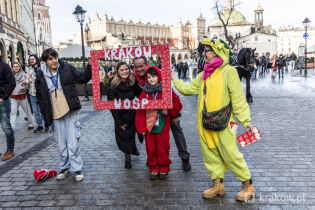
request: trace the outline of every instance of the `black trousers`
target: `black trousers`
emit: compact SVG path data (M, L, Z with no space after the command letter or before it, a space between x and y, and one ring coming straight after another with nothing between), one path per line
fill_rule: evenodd
M174 138L178 151L178 153L181 159L184 160L189 160L190 156L190 154L187 150L187 146L185 137L183 133L183 131L180 125L180 121L179 120L177 126L172 123L171 124L171 130L173 134Z
M178 79L181 79L181 70L178 70Z
M187 76L187 70L183 70L183 76L185 80Z
M280 79L280 75L282 72L282 77L284 77L284 66L278 66L278 74Z

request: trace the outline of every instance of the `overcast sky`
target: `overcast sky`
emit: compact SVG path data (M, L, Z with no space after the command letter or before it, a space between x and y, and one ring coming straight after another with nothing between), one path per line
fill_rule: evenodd
M87 16L93 18L97 10L101 18L106 13L109 18L114 17L115 20L123 19L129 21L129 20L147 22L170 25L175 25L181 17L183 23L189 20L194 24L197 17L202 12L207 21L207 25L210 25L215 17L215 13L213 9L214 4L214 0L46 0L46 4L50 7L50 11L53 43L60 41L64 41L68 39L72 39L73 35L76 31L80 30L79 25L72 14L77 4L81 5L87 12ZM254 22L254 10L257 6L259 2L264 9L264 25L271 25L276 29L280 26L285 26L290 25L302 27L302 22L306 16L312 21L310 26L315 26L315 0L300 0L296 1L290 0L241 0L241 4L236 8L245 15L247 21Z

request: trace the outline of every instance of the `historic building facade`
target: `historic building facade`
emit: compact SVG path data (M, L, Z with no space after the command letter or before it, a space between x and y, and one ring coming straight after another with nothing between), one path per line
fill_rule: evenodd
M272 54L277 53L277 38L276 31L270 26L264 26L264 20L263 15L264 9L258 3L258 7L254 10L255 18L254 23L248 22L243 14L238 11L234 9L234 0L225 0L225 7L223 12L222 10L221 16L226 23L226 21L230 15L229 22L227 28L229 35L234 37L236 41L236 49L238 50L244 47L256 48L256 50L259 54L268 52ZM213 23L208 27L207 35L211 38L216 37L225 40L225 35L224 28L221 21L218 16L217 16ZM230 16L231 9L232 11Z
M33 11L34 17L35 29L37 41L37 52L40 56L42 54L43 50L52 46L51 24L50 22L49 7L45 5L45 0L33 0Z
M170 26L147 23L128 21L122 20L116 21L112 16L110 19L106 13L101 18L97 12L93 18L88 18L85 31L85 41L87 45L95 49L115 48L122 47L144 45L151 45L168 44L170 45L173 61L177 60L190 59L192 49L197 48L199 42L206 33L206 21L202 14L196 19L196 25L192 25L188 20L185 24L181 20L174 26ZM74 35L73 42L81 45L81 34L79 32Z
M303 28L294 28L290 26L286 27L282 27L277 31L278 39L278 52L280 53L289 54L293 52L295 52L297 55L304 56L305 43L305 39L303 37L304 32L305 34L305 29ZM307 40L307 51L314 54L315 50L315 27L310 27L309 26L308 31L309 36Z
M17 61L24 65L27 59L28 53L32 52L36 52L36 47L33 17L32 0L0 0L0 55L4 61L10 64L13 62Z

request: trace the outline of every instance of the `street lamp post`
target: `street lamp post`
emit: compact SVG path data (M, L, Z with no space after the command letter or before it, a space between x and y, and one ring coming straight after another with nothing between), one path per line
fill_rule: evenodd
M307 77L307 37L308 39L307 28L308 28L311 21L306 17L303 22L303 23L305 30L304 39L305 37L305 52L304 50L305 58L305 62L304 60L305 65L304 72L304 76Z
M84 42L83 27L83 23L85 19L85 13L88 12L81 7L82 6L77 5L74 12L72 13L75 15L76 19L80 24L81 28L81 32L82 50L83 68L84 71L86 67L85 58L85 53ZM85 99L88 100L89 100L87 84L84 84Z

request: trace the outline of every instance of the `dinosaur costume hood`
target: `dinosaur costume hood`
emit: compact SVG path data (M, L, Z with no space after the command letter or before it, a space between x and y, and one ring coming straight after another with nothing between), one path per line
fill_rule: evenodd
M214 50L215 54L223 60L222 68L225 66L229 64L230 58L230 50L228 44L224 41L219 39L215 39L203 38L201 42L203 45L207 45L211 47Z

